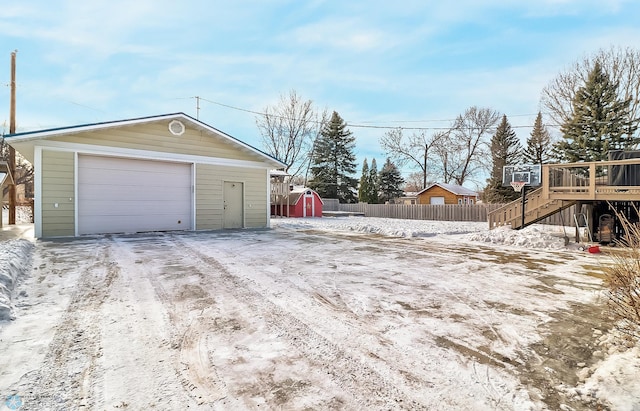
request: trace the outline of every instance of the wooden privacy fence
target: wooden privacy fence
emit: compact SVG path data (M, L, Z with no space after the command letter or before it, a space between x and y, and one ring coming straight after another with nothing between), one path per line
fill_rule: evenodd
M323 211L336 211L362 213L366 217L445 221L457 221L488 222L488 213L503 206L503 204L448 205L425 205L419 204L415 205L397 204L370 204L364 203L344 204L332 199L324 199ZM540 224L560 225L573 226L573 218L575 211L575 205L541 221Z
M497 208L501 205L488 204L472 205L419 205L391 204L374 204L358 203L356 204L339 204L339 211L364 213L365 217L395 218L400 219L428 220L445 221L488 221L487 213Z

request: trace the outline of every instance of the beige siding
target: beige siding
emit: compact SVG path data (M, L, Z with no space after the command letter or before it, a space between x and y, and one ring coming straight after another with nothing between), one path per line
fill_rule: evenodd
M445 204L458 204L458 199L464 199L464 196L453 193L438 186L434 186L422 193L417 196L418 200L418 204L423 204L427 205L431 204L431 197L444 197Z
M163 122L137 125L86 132L51 138L51 140L64 142L114 147L189 155L194 155L251 161L264 161L263 157L248 151L241 150L237 144L231 142L225 137L194 129L187 122L185 133L179 137L170 133L168 129L169 120Z
M223 229L223 181L243 182L244 186L244 219L245 227L250 228L267 227L267 200L266 169L255 169L197 164L196 169L196 230L211 229Z
M71 236L75 235L74 167L74 153L42 150L42 193L41 197L42 203L42 237Z

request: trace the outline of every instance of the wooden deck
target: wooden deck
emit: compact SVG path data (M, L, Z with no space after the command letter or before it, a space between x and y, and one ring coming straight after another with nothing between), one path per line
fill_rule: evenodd
M518 199L488 214L490 229L501 226L509 225L515 229L522 228L539 221L568 207L578 202L594 203L601 201L640 201L640 159L627 159L610 161L561 164L542 164L541 186L533 191L526 191L524 225L522 215L522 200ZM626 185L632 183L637 185Z

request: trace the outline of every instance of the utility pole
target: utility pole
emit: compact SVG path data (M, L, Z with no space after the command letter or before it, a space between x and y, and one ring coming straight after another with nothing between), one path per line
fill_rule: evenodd
M196 102L196 119L199 120L200 104L200 98L199 96L195 96Z
M9 225L16 225L16 197L15 174L16 167L15 158L15 149L9 144L9 151L8 166L11 177L8 188L9 211L8 221ZM9 134L14 134L16 130L16 59L17 49L11 53L11 67L10 100L10 113Z

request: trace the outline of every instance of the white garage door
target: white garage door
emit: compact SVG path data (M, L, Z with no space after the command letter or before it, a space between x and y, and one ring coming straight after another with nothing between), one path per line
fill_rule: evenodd
M445 204L445 200L444 197L431 197L430 200L430 204L433 205L443 205Z
M84 155L78 155L78 234L134 232L151 231L184 230L191 229L191 165L189 164Z

